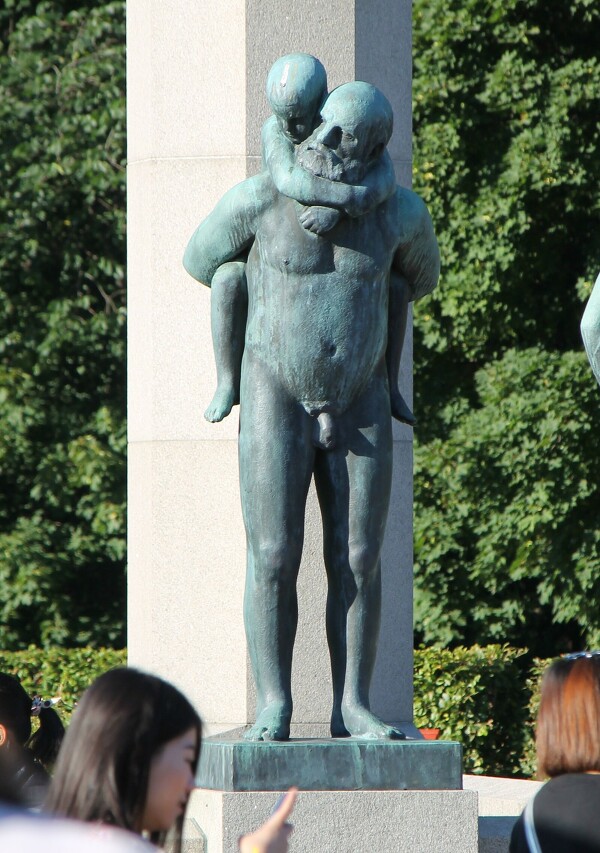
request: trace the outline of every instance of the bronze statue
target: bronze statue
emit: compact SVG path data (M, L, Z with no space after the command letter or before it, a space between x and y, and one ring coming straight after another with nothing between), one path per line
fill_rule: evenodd
M588 301L581 323L581 332L585 348L596 379L600 384L600 275L599 275Z
M369 709L369 687L375 659L380 615L380 555L388 509L392 465L391 398L397 414L410 421L411 412L398 401L397 374L408 302L429 293L437 284L440 257L429 214L422 200L409 190L389 185L389 166L385 149L392 132L392 110L386 98L373 86L359 81L342 85L327 96L318 113L316 128L303 139L314 120L306 117L307 90L312 56L295 55L281 59L274 76L288 100L276 120L288 140L282 177L269 162L281 139L271 126L274 142L266 144L266 170L229 191L194 233L185 252L184 265L193 278L209 286L220 280L220 320L213 324L217 354L221 344L233 367L209 416L223 417L237 398L235 366L241 353L239 458L242 505L247 537L247 570L244 613L249 650L257 686L257 721L245 735L251 739L287 740L292 712L291 667L297 620L296 580L302 554L305 505L309 484L313 475L323 518L325 566L328 578L327 631L333 678L332 735L400 739L405 735L378 719Z

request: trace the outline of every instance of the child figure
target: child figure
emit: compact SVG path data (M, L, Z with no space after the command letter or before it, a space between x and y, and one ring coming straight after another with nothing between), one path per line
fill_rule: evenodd
M315 176L296 164L296 146L309 137L320 121L320 109L327 96L327 81L325 69L317 59L307 54L291 54L274 62L267 80L267 95L273 114L263 125L261 142L263 161L278 191L304 205L298 219L303 227L317 234L325 233L334 227L342 215L358 217L377 207L395 191L396 181L392 162L386 150L379 161L364 177L364 185L352 185ZM217 422L223 419L239 401L240 378L247 314L246 255L220 266L211 283L211 327L217 374L217 389L204 415L208 421ZM390 277L386 363L389 381L392 416L412 426L416 421L398 389L398 376L409 303L409 290L404 279L392 271Z

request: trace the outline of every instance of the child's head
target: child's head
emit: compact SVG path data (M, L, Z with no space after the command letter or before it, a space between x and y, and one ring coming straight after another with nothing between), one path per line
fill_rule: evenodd
M60 752L46 805L49 811L86 821L107 823L136 832L147 831L156 839L181 817L193 783L200 748L201 724L199 716L187 699L173 686L159 678L134 669L118 668L104 674L86 690L74 713Z
M316 58L308 54L298 53L282 57L275 62L268 75L266 91L269 102L283 132L295 145L309 137L318 121L319 110L327 94L327 79L324 67Z

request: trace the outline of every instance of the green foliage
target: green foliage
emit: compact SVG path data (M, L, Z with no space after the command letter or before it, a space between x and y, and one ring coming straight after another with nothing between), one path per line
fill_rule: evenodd
M30 695L40 695L44 699L60 697L62 701L55 707L65 726L68 725L73 708L86 688L100 675L107 670L128 664L126 649L120 650L88 647L72 649L56 648L42 649L31 646L27 649L19 651L0 651L0 671L17 677Z
M526 778L534 778L537 773L537 766L535 742L535 722L537 718L540 702L541 686L543 675L546 669L552 662L551 660L543 660L535 658L531 666L526 682L526 690L529 695L528 712L528 724L525 728L525 733L523 751L520 767L521 774Z
M585 298L600 268L600 61L597 51L600 5L581 0L416 0L414 28L414 185L430 207L441 245L442 273L439 289L415 308L416 411L417 415L415 499L417 578L416 626L418 638L426 643L509 642L543 656L600 639L599 586L600 525L597 468L600 395L584 356L578 328Z
M19 649L29 644L123 644L125 544L125 361L124 196L125 128L124 1L104 4L7 0L0 14L0 140L2 185L0 196L0 644Z
M600 596L600 532L598 521L600 490L597 474L597 388L589 380L589 366L583 353L558 354L536 348L520 351L511 350L476 375L477 407L461 412L447 440L435 439L420 448L416 462L415 490L419 509L415 519L416 607L418 624L426 642L450 643L457 634L468 643L507 641L515 646L530 641L549 656L557 646L566 644L565 637L578 637L581 645L595 646L600 638L598 603Z
M416 727L439 727L441 739L459 741L463 746L463 770L468 773L511 776L519 773L526 728L528 694L524 687L521 660L526 651L502 645L493 645L488 647L456 648L452 650L422 648L415 650L414 665L414 714Z

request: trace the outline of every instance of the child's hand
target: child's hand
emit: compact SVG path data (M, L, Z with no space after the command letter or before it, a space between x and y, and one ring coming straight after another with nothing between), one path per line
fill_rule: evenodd
M279 806L276 810L260 828L253 833L243 836L239 842L240 853L285 853L288 849L288 839L294 828L287 822L295 803L297 792L297 788L290 788Z
M334 208L319 206L302 207L298 217L300 224L307 230L319 235L331 230L338 222L341 216L340 211Z

